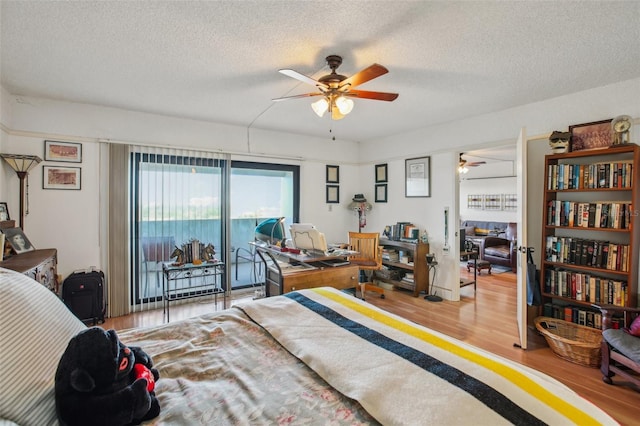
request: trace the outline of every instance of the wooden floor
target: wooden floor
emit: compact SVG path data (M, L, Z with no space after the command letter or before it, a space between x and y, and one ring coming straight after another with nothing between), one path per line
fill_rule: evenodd
M386 291L386 299L380 299L376 293L367 294L367 301L374 305L413 321L550 375L574 390L588 400L600 407L623 425L639 424L640 393L626 386L604 384L598 369L585 367L568 362L555 356L542 337L530 326L528 337L528 350L523 350L513 345L519 341L516 320L516 305L515 274L505 273L479 276L477 294L470 285L461 289L461 302L428 302L422 297L414 298L409 292L399 289ZM162 310L109 319L102 326L119 330L134 327L162 324L163 319ZM212 302L197 302L170 308L172 321L216 310ZM253 292L234 292L230 305L240 300L247 300L253 296ZM468 272L463 268L460 275L464 278Z

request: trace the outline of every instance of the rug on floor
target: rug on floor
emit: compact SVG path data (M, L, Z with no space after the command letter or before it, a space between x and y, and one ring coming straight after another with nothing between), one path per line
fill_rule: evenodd
M500 274L506 272L511 272L511 268L509 267L505 267L501 265L497 265L493 264L491 266L491 273L494 274ZM460 267L462 268L466 268L467 266L467 261L461 261L460 263ZM482 275L486 274L486 270L482 270Z

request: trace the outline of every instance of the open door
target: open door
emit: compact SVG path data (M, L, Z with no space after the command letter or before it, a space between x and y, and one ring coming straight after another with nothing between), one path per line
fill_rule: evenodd
M526 140L526 129L522 128L518 137L516 147L516 186L518 203L517 208L518 215L517 230L518 239L517 244L518 249L517 262L517 315L518 329L520 340L517 344L523 349L527 349L527 303L526 296L527 292L526 271L526 247L528 247L527 240L527 210L526 206L527 194L527 147L524 145Z

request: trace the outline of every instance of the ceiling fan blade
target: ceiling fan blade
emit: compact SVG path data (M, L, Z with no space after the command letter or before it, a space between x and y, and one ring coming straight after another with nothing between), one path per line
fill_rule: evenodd
M370 91L354 90L350 90L344 94L347 96L351 96L365 99L369 99L387 101L392 101L396 99L399 95L396 93Z
M381 65L377 64L373 64L357 73L346 79L341 82L339 87L343 87L348 85L352 87L355 87L371 80L387 73L388 73L388 69Z
M325 95L321 92L317 92L315 93L309 93L284 97L276 98L272 99L272 101L281 101L293 99L309 97Z
M285 75L293 78L308 84L325 88L329 87L324 83L322 83L298 72L290 69L282 69L278 71Z

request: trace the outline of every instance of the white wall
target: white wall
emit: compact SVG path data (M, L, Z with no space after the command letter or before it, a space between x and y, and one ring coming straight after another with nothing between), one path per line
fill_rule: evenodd
M516 177L504 177L500 178L487 178L464 180L460 180L460 220L494 221L501 222L517 222L517 210L489 210L473 208L469 208L467 201L469 195L500 194L516 194Z
M247 129L232 126L167 117L109 108L25 97L13 98L10 102L14 119L12 127L2 142L1 151L43 156L45 139L82 142L82 191L42 190L42 166L37 167L29 175L29 189L30 213L25 219L25 232L35 246L40 248L54 247L58 249L59 273L65 276L74 270L94 266L106 270L106 265L101 264L101 253L106 247L100 239L100 218L105 213L98 208L100 197L107 189L107 182L100 182L100 140L111 140L117 142L190 147L195 149L232 152L232 159L299 164L301 169L301 220L314 223L325 232L329 241L344 241L350 220L345 207L352 197L347 195L357 191L358 169L357 163L358 147L355 142L322 139L251 129L247 138ZM325 201L325 164L336 164L340 166L341 205L331 205L331 212ZM2 166L2 188L6 188L6 197L12 217L17 214L19 195L17 175L7 166Z
M381 231L385 226L405 219L429 231L431 247L440 264L437 287L442 287L438 294L455 300L458 296L458 263L454 253L445 256L444 206L449 207L450 215L447 244L456 248L457 210L459 195L457 179L458 152L514 140L523 126L531 136L565 129L572 124L601 120L623 114L640 117L640 78L629 81L498 112L403 133L364 144L316 138L224 125L87 105L24 97L19 101L2 91L0 118L0 151L43 155L44 138L83 142L82 191L62 191L42 190L41 166L30 174L30 213L26 220L25 231L36 247L57 247L59 252L60 271L64 276L73 270L93 265L106 269L100 262L98 195L106 183L98 181L100 161L97 140L104 139L159 145L178 145L207 150L221 150L235 153L234 158L247 160L254 156L262 161L300 163L302 185L301 220L313 222L326 233L329 241L341 241L349 230L356 230L356 216L345 209L355 193L364 193L375 207L368 215L366 231ZM431 157L431 198L404 198L404 159L427 155ZM9 201L12 217L18 205L18 181L14 172L3 166L0 172L0 199ZM325 202L325 164L340 164L340 204L329 207ZM374 164L388 163L388 203L374 203ZM537 168L544 158L530 158L532 168Z

